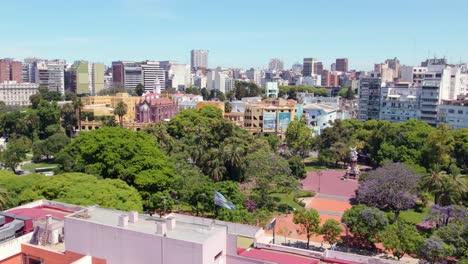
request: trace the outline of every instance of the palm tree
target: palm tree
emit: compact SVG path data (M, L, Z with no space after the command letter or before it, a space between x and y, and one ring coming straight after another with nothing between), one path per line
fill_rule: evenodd
M238 144L232 143L234 144L228 144L224 146L223 151L223 159L229 170L229 174L230 174L232 180L237 180L240 176L242 166L244 163L245 152L243 147Z
M454 191L459 198L460 199L456 202L463 201L466 196L467 196L468 190L467 181L467 177L466 175L456 174L452 174L450 178L453 185Z
M114 114L117 115L118 115L119 119L120 126L123 127L123 116L127 114L128 108L127 104L126 104L123 102L119 102L116 106L114 110Z
M63 106L61 110L63 121L64 128L67 130L70 138L73 136L74 124L74 111L75 113L73 106L70 104L68 103L64 105Z
M77 97L73 102L73 107L75 111L76 121L77 126L78 124L79 129L81 129L81 111L84 106L83 102L82 102L81 98Z
M461 194L458 192L453 180L449 176L445 176L443 179L442 184L439 189L435 191L435 194L437 194L437 199L435 199L436 204L438 204L442 206L446 206L454 204L461 200Z
M444 185L444 179L447 177L445 173L441 171L439 166L435 166L435 167L430 173L430 174L425 175L422 179L422 187L430 192L434 194L435 202L437 205L439 201L439 197L441 193L440 191L442 188L443 183Z
M226 168L224 163L222 151L218 149L212 149L208 155L205 157L209 160L206 161L207 166L206 170L207 170L208 177L209 176L216 182L221 180L226 172Z

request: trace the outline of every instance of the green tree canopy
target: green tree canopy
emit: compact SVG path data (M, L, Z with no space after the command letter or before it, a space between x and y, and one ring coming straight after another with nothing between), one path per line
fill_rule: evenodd
M11 205L16 206L39 199L47 199L85 206L97 204L103 207L129 211L132 210L142 211L142 204L140 196L134 188L129 186L123 181L116 179L99 179L95 176L81 173L66 173L48 177L40 174L33 174L22 176L17 176L2 170L0 174L0 185L4 187L9 193L11 198Z
M30 150L31 146L31 141L26 137L21 137L17 138L13 137L8 140L7 148L0 153L1 160L4 166L10 169L15 173L17 168L21 161L26 158L26 153Z
M416 251L423 239L419 233L414 225L400 221L398 221L393 224L387 226L381 234L382 241L385 249L391 251L394 256L399 260L406 254L417 252Z
M320 229L320 234L323 235L324 240L329 243L333 244L340 241L340 236L343 230L340 223L337 221L333 219L327 219Z
M131 184L136 184L140 190L152 190L153 182L146 180L139 180L142 172L150 169L155 180L163 176L173 177L173 165L165 154L153 143L154 139L146 133L132 131L118 127L104 127L97 130L82 133L58 154L56 159L61 165L63 171L71 171L84 172L105 178L119 178Z
M347 225L348 228L357 240L361 242L364 247L369 245L369 242L373 247L373 243L380 241L379 233L384 230L388 223L388 219L383 212L376 208L370 207L363 205L356 205L350 209L346 210L342 218L342 222Z
M134 91L137 96L142 96L145 91L143 84L140 83L136 86Z
M307 239L307 247L309 247L310 241L310 237L315 234L320 234L320 217L316 209L311 209L309 210L296 210L294 213L293 218L293 222L301 226L300 232L306 235Z
M58 133L51 136L44 140L39 140L35 142L32 147L33 153L33 160L37 162L43 161L44 157L47 161L56 155L64 148L70 143L70 139L63 133Z

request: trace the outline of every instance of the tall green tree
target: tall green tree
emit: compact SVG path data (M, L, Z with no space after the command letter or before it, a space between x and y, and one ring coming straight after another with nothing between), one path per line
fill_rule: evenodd
M294 223L300 225L301 227L300 232L306 235L307 239L307 248L309 248L310 241L310 237L315 234L320 234L320 217L318 213L315 209L311 209L309 210L298 210L294 211L293 220Z
M128 108L128 106L123 102L119 102L116 106L114 110L114 114L118 116L119 118L119 123L122 128L123 126L123 116L127 114Z
M23 136L18 138L14 137L9 139L6 149L1 152L1 160L4 166L11 169L15 173L20 162L26 158L26 153L30 150L31 146L31 142L28 138Z
M450 164L452 160L451 155L454 149L454 139L452 134L449 128L445 123L440 123L438 129L433 131L428 137L425 144L422 149L422 164L428 168L434 168L435 166L439 166L443 169L448 169Z
M143 84L139 83L135 88L134 92L135 92L136 95L141 96L142 96L145 91Z
M419 233L414 225L402 221L398 221L393 224L387 226L381 234L383 244L386 250L391 251L393 255L399 260L406 254L415 253L423 239Z
M44 158L49 161L53 157L54 157L64 148L70 143L70 139L63 133L58 133L51 136L44 140L39 140L34 142L32 146L33 156L33 160L37 162L41 162Z
M166 190L167 191L159 192L152 194L148 201L146 206L148 211L152 214L152 212L156 212L160 217L173 211L174 203L168 191Z
M383 212L376 208L370 207L363 205L357 205L345 211L342 218L342 222L347 225L348 228L356 239L361 242L364 247L369 245L374 246L374 243L380 241L380 232L384 230L388 223L388 219Z
M87 132L79 135L57 155L56 159L64 171L84 172L105 178L119 178L133 185L137 174L146 170L154 170L159 173L172 177L173 175L173 165L164 152L159 149L156 144L150 144L155 141L151 136L145 133L137 132L117 127L104 127L97 130ZM145 186L137 186L141 191Z
M286 143L291 151L296 154L300 155L304 157L307 151L311 150L314 143L314 140L312 135L312 131L301 121L295 120L290 122L288 127L285 133Z
M56 101L49 102L45 100L41 100L39 104L37 110L37 114L39 118L39 128L38 130L40 139L44 139L57 132L60 131L60 109Z
M62 122L63 127L64 127L67 134L71 139L74 133L75 119L76 119L75 114L75 109L74 109L72 104L68 103L67 103L62 106L61 110Z
M320 229L320 234L323 236L324 240L330 244L333 244L340 241L340 236L343 230L339 222L333 219L327 219Z

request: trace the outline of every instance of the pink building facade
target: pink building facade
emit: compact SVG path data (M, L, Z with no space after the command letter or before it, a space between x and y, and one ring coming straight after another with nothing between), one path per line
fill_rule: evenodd
M153 123L171 119L178 113L178 107L177 103L167 98L162 98L142 97L142 99L136 106L136 121L144 123Z

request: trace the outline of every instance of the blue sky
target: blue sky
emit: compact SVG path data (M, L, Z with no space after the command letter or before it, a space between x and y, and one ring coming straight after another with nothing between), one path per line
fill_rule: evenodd
M370 70L373 64L397 56L403 64L413 65L430 56L446 56L450 62L468 61L468 0L393 0L389 1L371 0L169 0L20 0L0 0L0 57L13 57L19 59L32 56L47 58L64 58L71 62L78 59L103 62L107 64L114 60L175 60L185 63L189 63L191 49L206 49L210 50L209 67L265 67L269 59L276 57L283 59L287 67L305 57L316 57L325 63L326 67L338 57L349 57L351 68Z

